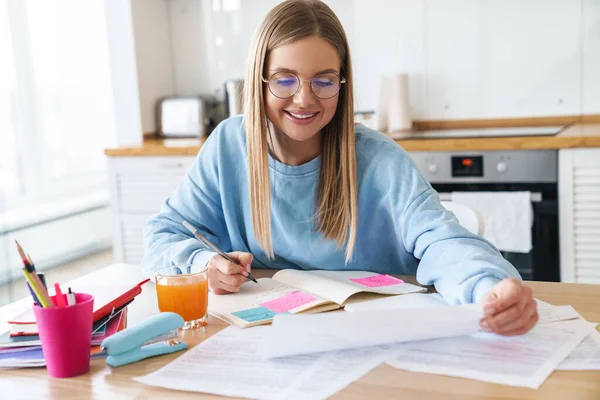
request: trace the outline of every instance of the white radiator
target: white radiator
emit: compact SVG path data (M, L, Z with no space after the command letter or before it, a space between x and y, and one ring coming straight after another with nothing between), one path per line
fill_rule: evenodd
M112 217L108 204L94 207L88 210L83 210L61 217L37 224L32 224L22 229L17 228L4 233L0 233L0 284L22 276L21 270L23 265L18 255L14 241L17 240L31 256L38 270L44 270L75 259L96 251L111 247Z

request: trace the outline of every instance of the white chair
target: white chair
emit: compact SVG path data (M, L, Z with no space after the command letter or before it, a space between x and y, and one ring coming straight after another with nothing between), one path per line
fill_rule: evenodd
M471 232L479 236L482 236L485 230L484 221L480 214L475 210L468 206L459 203L448 201L441 201L442 206L454 214L462 226Z

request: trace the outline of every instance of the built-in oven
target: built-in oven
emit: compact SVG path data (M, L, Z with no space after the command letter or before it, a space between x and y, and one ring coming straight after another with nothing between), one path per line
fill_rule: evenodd
M483 191L487 192L530 191L533 210L532 239L532 250L528 253L520 253L502 252L503 256L514 265L524 279L542 281L560 281L558 205L558 152L554 150L516 150L518 151L456 152L413 152L409 153L424 176L438 192L442 200L450 200L452 192L462 192Z

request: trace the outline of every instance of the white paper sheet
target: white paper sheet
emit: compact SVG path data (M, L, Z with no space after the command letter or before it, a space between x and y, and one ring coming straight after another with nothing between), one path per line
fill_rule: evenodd
M569 306L555 306L537 299L536 300L537 304L537 308L539 317L538 324L541 324L574 319L580 318L580 317L576 310Z
M306 376L306 379L292 390L288 400L294 400L317 399L326 399L361 377L382 363L389 352L389 347L385 346L378 346L366 348L345 350L323 354L318 362L312 370L310 376Z
M191 349L166 366L146 376L134 378L138 382L153 386L181 390L257 399L319 399L329 397L380 364L384 358L385 352L383 348L375 348L344 352L292 357L278 360L262 361L255 351L261 339L272 328L267 326L242 329L232 326L220 332Z
M514 337L506 337L484 332L479 332L469 336L422 341L406 344L398 350L398 354L388 363L392 366L413 371L460 377L508 385L538 388L556 368L582 341L589 333L591 328L586 322L575 320L538 325L525 335Z
M425 294L427 293L414 293L388 297L375 300L346 305L344 308L346 311L353 312L385 310L407 308L427 308L443 306L448 306L448 304L439 293Z
M471 304L460 306L377 311L371 312L344 312L309 315L277 315L274 319L272 329L262 342L261 353L265 359L281 357L387 344L393 343L472 334L480 329L478 324L482 314L479 305Z
M556 370L600 370L600 332L594 329L579 345L559 366Z

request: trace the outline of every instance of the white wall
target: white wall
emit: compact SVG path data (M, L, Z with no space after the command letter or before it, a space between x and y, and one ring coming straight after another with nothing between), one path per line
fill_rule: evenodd
M138 82L135 57L136 51L133 35L131 1L113 0L105 0L105 12L107 23L108 49L109 53L115 114L115 121L116 131L113 144L120 146L137 145L142 143L142 132L140 108L140 99L138 89Z
M583 38L583 42L582 46L583 50L583 112L586 114L598 114L600 111L600 0L583 0L583 26L582 30Z
M175 94L173 63L171 40L169 33L170 23L169 7L165 0L131 0L134 41L135 40L136 61L142 129L143 132L155 132L155 107L158 100L162 97Z
M325 0L338 15L347 32L353 58L357 110L377 109L380 76L398 72L409 72L411 106L414 119L438 120L593 114L600 114L600 0ZM243 78L246 59L254 31L262 18L279 0L152 0L146 7L154 8L158 19L159 9L169 18L169 27L158 30L155 23L151 34L155 39L162 34L170 36L174 89L177 94L215 94L221 97L224 80ZM141 76L140 89L146 85L157 85L156 80ZM149 108L142 104L142 114L150 113ZM157 53L164 54L166 50L158 48Z

